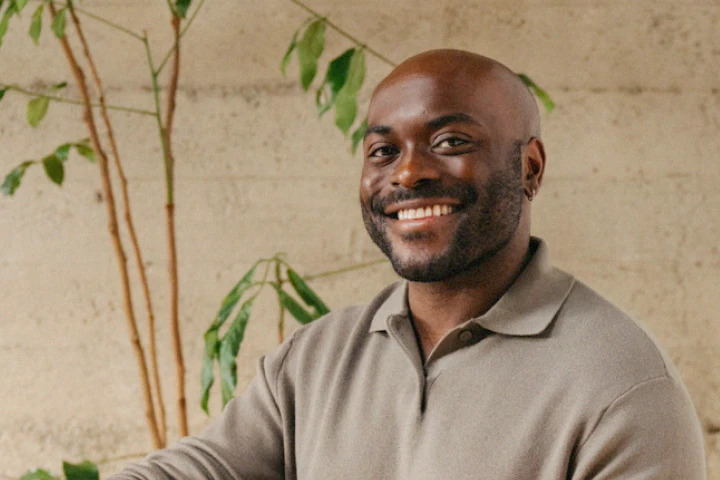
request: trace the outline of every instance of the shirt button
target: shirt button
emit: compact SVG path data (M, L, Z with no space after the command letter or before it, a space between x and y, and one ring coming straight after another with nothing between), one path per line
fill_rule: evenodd
M465 330L460 333L459 338L461 342L466 343L470 342L471 341L473 337L473 333L469 330Z

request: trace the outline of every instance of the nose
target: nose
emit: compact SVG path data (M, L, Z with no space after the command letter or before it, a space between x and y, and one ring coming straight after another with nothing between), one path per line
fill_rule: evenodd
M391 178L392 185L408 188L414 188L423 183L439 180L440 174L436 160L432 158L428 152L424 152L414 148L403 150Z

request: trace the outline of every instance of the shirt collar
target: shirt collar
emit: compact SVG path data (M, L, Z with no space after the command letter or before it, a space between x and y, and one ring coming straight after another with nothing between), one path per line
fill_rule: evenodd
M547 328L566 299L575 281L574 277L552 266L550 262L549 249L544 241L535 237L531 237L531 247L535 253L516 280L502 297L485 314L472 320L486 329L496 333L518 336L531 336L540 334ZM407 281L402 281L395 284L394 289L376 311L370 326L370 331L387 331L387 320L393 316L408 316L407 297Z

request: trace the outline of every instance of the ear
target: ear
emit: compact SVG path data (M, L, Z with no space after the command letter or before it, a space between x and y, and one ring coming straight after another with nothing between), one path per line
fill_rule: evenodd
M525 188L531 191L538 191L541 184L545 168L546 158L544 146L540 138L536 137L532 137L527 144L525 155L523 157L523 184Z

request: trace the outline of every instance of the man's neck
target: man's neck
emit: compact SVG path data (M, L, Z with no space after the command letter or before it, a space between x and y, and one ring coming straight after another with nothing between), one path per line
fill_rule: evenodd
M529 247L529 239L515 239L493 256L472 269L449 279L438 282L408 282L408 301L410 311L424 358L428 355L447 332L470 319L478 317L488 311L510 287L525 266L531 255Z

